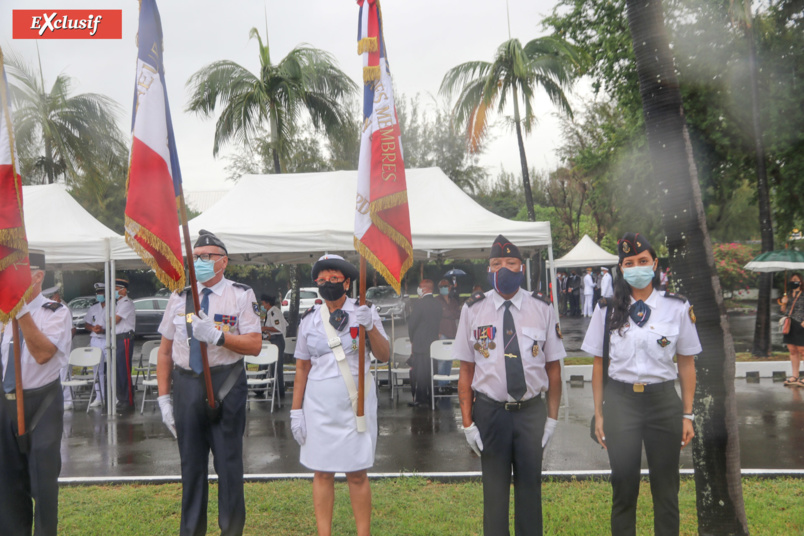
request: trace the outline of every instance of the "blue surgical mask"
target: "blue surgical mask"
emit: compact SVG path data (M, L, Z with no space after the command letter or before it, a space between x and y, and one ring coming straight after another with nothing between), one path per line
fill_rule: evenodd
M632 288L641 289L645 288L650 285L655 275L654 271L652 266L636 266L638 267L623 268L623 276L625 280Z
M489 283L500 295L506 295L515 293L518 288L520 288L524 275L522 271L516 272L512 271L508 268L502 267L496 272L490 272L487 274Z
M266 307L262 305L261 304L260 309L262 313L266 313L267 311Z
M101 294L95 296L98 303L102 303L101 304L105 302L105 295Z
M445 296L449 294L449 290L451 290L447 287L441 287L440 286L439 291L440 294Z
M195 270L196 278L199 283L203 283L208 281L215 277L214 261L210 260L206 261L199 259L194 261L194 266Z
M115 300L118 300L120 297L120 295L118 291L115 291Z

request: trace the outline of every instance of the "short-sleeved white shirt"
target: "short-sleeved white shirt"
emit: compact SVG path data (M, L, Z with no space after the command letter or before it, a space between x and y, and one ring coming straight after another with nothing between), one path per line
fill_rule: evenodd
M122 334L134 331L136 322L136 311L132 300L126 296L117 300L115 314L121 318L120 322L116 323L115 330L115 334Z
M495 290L485 292L485 298L470 306L465 304L462 309L452 353L452 358L476 364L472 385L472 389L498 401L514 401L508 394L505 368L503 322L505 300ZM549 382L545 367L546 363L561 359L566 356L554 308L520 289L511 299L512 305L510 309L516 329L525 376L527 391L521 400L527 400L548 390ZM496 327L495 349L488 348L488 358L473 347L478 340L476 330L486 326ZM534 345L539 345L534 357L533 350Z
M277 329L282 336L286 336L287 322L279 307L273 306L266 312L265 326ZM270 335L277 335L273 332L270 332Z
M336 377L341 375L335 356L328 344L328 337L319 310L323 305L315 305L302 319L299 327L294 357L297 359L310 360L312 365L308 376L309 380L321 380ZM357 330L359 326L356 319L356 310L358 305L355 299L347 298L341 309L349 314L348 326L338 333L350 370L354 376L358 375L359 362L358 351L355 347L357 339ZM378 329L384 338L388 339L375 306L371 305L373 329ZM369 371L370 357L366 351L366 371Z
M600 285L601 291L601 297L608 298L613 296L613 282L611 274L609 272L605 272L602 276Z
M226 334L236 334L261 333L260 319L257 313L259 307L252 289L224 278L210 288L208 316L214 321L217 329L221 330ZM172 354L174 365L189 370L189 345L187 337L185 311L187 291L180 293L173 293L170 298L158 330L165 338L173 341ZM231 364L241 359L243 356L223 347L208 344L207 349L210 367ZM203 300L202 289L207 287L198 283L199 298Z
M106 324L106 311L101 303L94 303L87 311L85 318L85 323L94 326L99 326L105 330ZM103 333L97 334L99 333L90 332L90 340L105 340L106 335Z
M615 380L627 383L657 383L677 379L677 370L672 358L676 355L698 355L702 349L690 310L691 306L688 301L665 296L665 291L654 290L645 302L651 311L648 321L641 327L632 322L628 322L627 327L610 332L610 361L608 371L609 376ZM605 315L603 311L598 305L594 312L582 345L582 350L594 356L602 357Z
M21 353L22 382L24 389L33 389L42 387L58 379L62 368L67 365L71 349L72 329L72 316L68 307L62 306L52 310L54 302L39 294L30 304L31 316L35 324L56 347L56 352L46 364L38 364L29 351L26 342L21 345ZM9 347L13 337L12 322L8 322L5 327L0 348L2 355L3 375L8 371Z

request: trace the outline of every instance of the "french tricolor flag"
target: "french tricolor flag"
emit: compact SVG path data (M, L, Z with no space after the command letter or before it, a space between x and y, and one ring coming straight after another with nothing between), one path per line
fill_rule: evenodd
M125 216L125 240L155 272L160 281L171 290L179 290L186 284L181 247L177 206L181 193L181 177L166 89L164 74L162 27L155 0L142 0L140 6L138 40L138 51L132 119L132 141Z

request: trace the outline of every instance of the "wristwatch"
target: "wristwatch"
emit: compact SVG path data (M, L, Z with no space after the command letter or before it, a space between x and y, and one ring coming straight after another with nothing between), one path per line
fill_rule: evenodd
M221 347L224 345L225 339L225 334L223 333L221 333L221 335L217 342L216 341L216 346Z
M692 421L694 421L694 417L695 417L693 413L688 413L690 414L683 414L683 418Z

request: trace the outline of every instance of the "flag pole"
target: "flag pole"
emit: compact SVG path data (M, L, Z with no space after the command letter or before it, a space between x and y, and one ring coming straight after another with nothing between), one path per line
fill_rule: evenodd
M358 431L360 431L360 424L364 417L365 368L365 351L366 347L365 336L365 329L361 324L359 327L359 346L358 393L357 413L356 414L358 421ZM359 294L359 305L365 305L366 283L366 259L361 255L360 257Z
M12 321L12 331L14 334L14 342L13 346L14 354L16 393L17 416L18 426L18 436L22 437L26 433L26 429L24 407L24 396L22 379L21 358L21 349L22 341L16 339L21 338L21 333L18 325L18 321L15 317Z
M201 309L196 277L193 260L193 256L187 217L185 199L183 192L183 187L180 183L178 187L180 216L183 233L189 276L189 283L193 297L194 311L197 314ZM215 399L211 380L211 376L206 343L200 342L204 381L208 404L211 409L215 409Z

